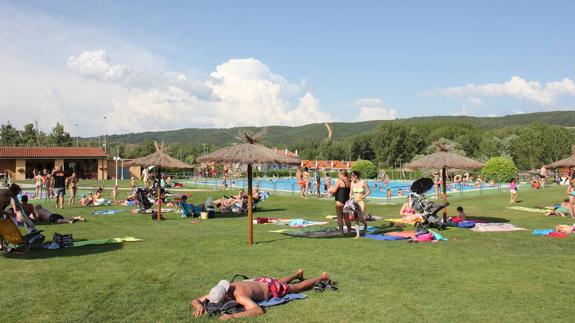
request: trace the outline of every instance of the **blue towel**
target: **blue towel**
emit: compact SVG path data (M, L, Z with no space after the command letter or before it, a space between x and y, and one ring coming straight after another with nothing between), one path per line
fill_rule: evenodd
M99 210L92 213L95 215L113 215L122 212L124 212L124 210Z
M463 221L461 222L460 222L456 225L460 228L473 228L475 226L475 222L471 221Z
M533 235L547 235L555 231L556 230L550 229L536 229L534 230L533 231Z
M286 303L292 300L303 299L307 297L306 295L297 293L292 293L294 294L288 294L281 298L272 298L268 300L259 302L257 304L262 307L269 307Z
M394 236L377 235L371 234L366 234L364 237L369 239L378 240L392 241L399 240L405 240L408 239L404 237Z

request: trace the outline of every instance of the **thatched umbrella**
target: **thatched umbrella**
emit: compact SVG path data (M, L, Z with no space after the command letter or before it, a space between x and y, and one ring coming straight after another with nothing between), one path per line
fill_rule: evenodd
M452 146L435 143L438 149L438 151L429 155L424 156L405 165L406 168L415 169L442 169L443 193L443 198L444 202L447 202L447 195L446 185L447 179L446 172L446 168L468 169L474 169L481 168L485 165L471 159L452 152ZM446 221L446 210L444 207L443 212L443 220Z
M575 167L575 145L573 145L572 148L572 153L570 157L555 162L548 165L547 167L550 168L556 168L571 167Z
M272 149L256 143L262 134L254 136L249 135L244 131L239 135L244 143L223 148L204 156L198 158L198 162L212 162L235 163L247 164L248 186L248 244L253 245L253 216L252 212L253 207L252 186L252 164L272 164L295 165L299 165L301 160L280 154Z
M157 178L158 182L157 193L157 219L160 220L161 216L161 207L160 203L161 193L161 168L167 168L190 169L194 168L194 166L181 161L170 156L165 152L165 148L164 144L158 145L158 143L154 142L156 150L155 152L147 156L135 159L130 162L131 165L138 165L144 167L154 166L157 167Z

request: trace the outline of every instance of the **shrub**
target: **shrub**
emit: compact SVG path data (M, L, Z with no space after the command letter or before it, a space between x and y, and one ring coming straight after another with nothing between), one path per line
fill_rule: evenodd
M366 160L359 160L354 163L351 168L351 171L358 171L360 174L362 178L366 178L371 179L376 178L378 171L377 173L377 168L373 162Z
M481 174L485 177L486 180L493 180L497 182L507 182L516 177L518 172L518 170L514 163L511 159L504 157L493 157L486 162L485 166L482 170Z

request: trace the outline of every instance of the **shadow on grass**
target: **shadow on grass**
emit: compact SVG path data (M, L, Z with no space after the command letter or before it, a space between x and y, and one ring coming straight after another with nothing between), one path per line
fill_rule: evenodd
M58 257L72 257L96 254L115 251L122 249L124 244L118 243L114 244L98 245L92 245L74 248L66 248L54 250L43 249L41 250L31 250L26 253L22 254L4 254L4 257L8 259L31 260L55 258Z

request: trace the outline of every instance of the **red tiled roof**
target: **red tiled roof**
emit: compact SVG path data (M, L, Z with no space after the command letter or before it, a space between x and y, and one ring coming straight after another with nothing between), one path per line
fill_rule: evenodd
M283 150L275 148L274 149L276 152L277 153L284 156L295 158L296 158L299 156L295 153L287 150Z
M305 167L315 169L317 164L317 168L336 169L348 169L353 165L354 161L349 161L349 162L337 160L303 160L302 163L302 167Z
M64 158L75 157L77 158L82 157L106 157L107 155L102 148L72 147L0 147L0 159L5 158Z

